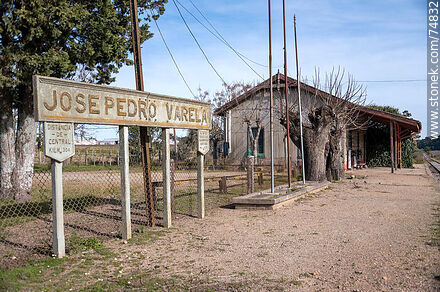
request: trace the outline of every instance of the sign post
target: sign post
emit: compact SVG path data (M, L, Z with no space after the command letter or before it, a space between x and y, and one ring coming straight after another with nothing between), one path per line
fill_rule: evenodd
M170 137L168 128L164 128L162 131L163 153L163 202L164 206L163 223L164 227L169 228L171 227L171 220L172 216L171 211L171 194L170 171Z
M45 155L51 158L52 188L52 201L53 223L53 249L54 255L60 258L65 256L64 218L63 217L63 196L62 173L62 162L67 159L73 156L75 152L74 145L74 128L72 123L60 123L44 122L44 145Z
M33 80L34 107L36 121L45 122L45 147L46 155L52 158L52 171L54 231L54 253L59 257L65 256L65 248L63 222L62 179L62 161L74 155L73 132L73 123L120 125L120 157L121 175L122 233L124 239L131 238L130 194L129 171L128 134L127 126L158 127L163 129L164 154L163 165L164 211L164 227L171 227L170 153L169 136L170 128L196 129L200 130L198 136L199 143L198 152L199 169L198 173L199 217L203 218L204 214L203 157L209 150L209 130L212 126L211 107L210 103L142 91L119 88L34 75Z
M204 156L209 150L209 130L198 130L198 152L197 156L198 164L197 180L198 194L198 218L204 218L205 214L204 188Z
M121 187L121 196L122 218L122 239L130 239L132 234L131 233L131 222L130 199L130 190L129 167L129 151L128 130L128 126L121 126L119 127L120 161Z

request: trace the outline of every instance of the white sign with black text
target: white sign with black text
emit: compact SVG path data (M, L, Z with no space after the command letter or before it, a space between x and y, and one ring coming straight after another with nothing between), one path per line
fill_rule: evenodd
M74 127L73 123L64 123L44 122L44 145L45 155L54 160L61 162L71 157L75 154L74 139Z
M199 152L203 155L207 154L209 150L209 130L198 130L198 152Z

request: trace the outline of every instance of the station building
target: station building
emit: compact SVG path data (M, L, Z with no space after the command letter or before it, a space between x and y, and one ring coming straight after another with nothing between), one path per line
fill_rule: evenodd
M270 118L269 113L270 79L260 83L243 94L225 104L214 111L214 115L220 116L223 122L225 137L223 150L227 165L245 165L246 157L252 153L249 136L249 132L253 133L254 137L257 129L255 119L260 120L261 128L258 140L258 164L268 165L270 161ZM363 127L347 127L340 146L344 148L344 168L348 169L361 167L366 165L370 143L385 143L384 147L390 150L397 167L401 167L401 145L403 140L416 135L421 132L421 123L413 119L364 106L358 106L357 118L363 121ZM297 165L301 163L300 151L291 140L286 138L286 131L280 120L285 110L285 100L284 93L285 79L283 74L278 73L273 76L273 101L274 123L273 128L274 146L273 150L275 167L283 168L287 167L287 143L290 143L292 163ZM302 82L300 86L303 109L310 101L312 96L318 89ZM297 103L297 80L292 78L288 77L287 82L289 89L288 101L290 105ZM370 134L369 127L377 123L387 129L386 133L388 137L377 139ZM251 131L247 127L252 127Z

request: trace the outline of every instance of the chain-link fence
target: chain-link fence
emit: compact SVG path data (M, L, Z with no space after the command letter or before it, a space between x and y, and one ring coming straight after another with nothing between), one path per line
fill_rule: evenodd
M76 155L63 163L63 193L65 237L67 254L81 242L92 239L121 238L121 199L119 158L119 145L93 145L91 146L76 146ZM23 204L10 199L0 199L0 263L2 268L20 264L29 259L50 256L52 252L52 201L50 160L36 152L31 199ZM197 216L197 159L195 131L178 130L176 137L171 139L171 180L172 212L174 220L184 216ZM221 158L214 160L211 154L206 154L205 159L205 206L207 214L213 209L219 207L229 207L233 197L248 194L247 166L228 164ZM140 152L137 145L130 144L130 177L132 230L142 229L149 225ZM152 187L154 199L156 221L160 226L163 215L162 152L162 143L159 134L159 138L153 139L150 150ZM257 163L255 167L255 192L270 188L270 166ZM275 186L287 184L287 172L285 166L275 164Z

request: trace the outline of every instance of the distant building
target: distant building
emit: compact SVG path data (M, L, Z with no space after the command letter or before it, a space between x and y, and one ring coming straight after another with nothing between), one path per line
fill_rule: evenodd
M99 145L99 143L96 139L92 138L89 139L75 140L75 145Z
M115 138L110 138L112 139L106 139L99 141L99 145L117 145L119 143L119 139Z

